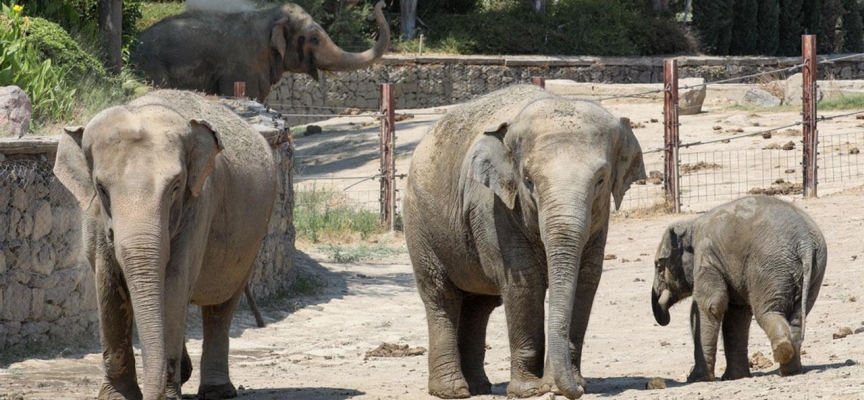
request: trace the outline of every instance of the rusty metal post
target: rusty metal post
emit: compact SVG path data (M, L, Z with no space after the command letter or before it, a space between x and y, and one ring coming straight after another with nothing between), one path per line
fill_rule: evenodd
M673 213L679 213L681 208L679 192L678 162L679 136L678 103L678 88L677 61L673 59L666 59L664 63L664 165L664 187L668 200L673 202Z
M542 87L540 88L545 88L545 78L539 77L532 77L531 79L531 83L535 85Z
M802 35L802 59L803 63L802 74L803 95L802 102L803 144L803 191L804 197L817 197L818 178L817 174L818 166L818 141L817 118L817 52L815 35Z
M381 222L391 231L395 229L395 159L394 155L395 143L395 106L394 85L390 83L380 84L380 103L379 101L381 120L380 145L379 149L380 153L380 210Z
M234 97L237 98L245 98L246 96L245 87L246 89L246 84L245 82L237 81L238 82L234 82Z

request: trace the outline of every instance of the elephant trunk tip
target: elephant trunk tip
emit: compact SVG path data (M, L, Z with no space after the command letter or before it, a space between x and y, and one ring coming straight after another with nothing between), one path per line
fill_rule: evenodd
M654 316L657 323L662 326L666 326L670 323L669 304L671 293L668 289L662 291L662 293L658 295L656 291L652 289L652 307Z
M584 393L584 389L574 378L572 373L564 372L560 374L556 374L555 378L555 382L561 394L569 399L579 399Z

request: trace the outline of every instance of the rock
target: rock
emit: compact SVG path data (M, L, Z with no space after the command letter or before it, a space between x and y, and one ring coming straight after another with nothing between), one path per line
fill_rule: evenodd
M770 132L766 132L762 134L763 139L771 139L772 137L772 133Z
M858 334L862 332L864 332L864 327L859 327L854 330L854 334Z
M688 78L679 80L678 84L679 88L686 87L691 87L687 89L679 89L679 115L690 115L699 114L705 99L707 91L707 87L703 78Z
M757 88L751 88L746 91L742 100L743 104L757 107L766 108L777 107L781 105L782 101L767 91Z
M757 370L765 369L773 366L773 361L764 356L762 352L755 352L749 359L749 364L750 368Z
M28 132L32 113L32 103L27 95L22 89L17 86L0 87L0 137L21 137Z
M654 377L649 380L646 384L646 390L662 389L666 389L666 384L665 379L657 377Z
M833 339L840 339L844 338L849 335L853 334L853 332L851 328L847 327L842 327L839 331L833 334Z
M800 72L786 78L785 87L785 95L784 104L791 105L801 105L803 96L803 77ZM824 94L822 89L817 87L817 103L822 100Z
M46 201L38 201L34 213L34 226L31 234L34 241L37 241L46 235L51 231L53 221L50 204Z
M305 136L309 136L322 133L322 129L320 126L314 125L308 125L305 132Z

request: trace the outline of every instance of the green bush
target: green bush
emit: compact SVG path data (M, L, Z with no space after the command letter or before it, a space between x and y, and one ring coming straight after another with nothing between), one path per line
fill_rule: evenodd
M23 15L23 11L20 5L10 6L3 3L0 7L0 82L18 85L29 96L33 107L33 119L35 123L30 126L35 127L40 121L59 120L68 117L73 110L76 91L67 81L69 68L54 64L50 59L42 59L41 54L36 45L26 36L33 23L31 19Z
M845 12L843 16L842 26L843 34L843 42L842 51L846 53L859 53L864 51L864 27L862 23L861 9L857 0L845 0L843 6Z
M756 21L758 41L757 48L758 54L767 55L773 55L777 53L779 42L779 17L780 7L779 0L760 0L758 4L757 17Z
M59 25L41 18L31 18L32 24L28 31L28 40L40 51L42 59L49 59L58 66L70 68L70 79L78 79L90 77L103 80L106 76L105 70L100 62L90 54L84 51L76 41Z

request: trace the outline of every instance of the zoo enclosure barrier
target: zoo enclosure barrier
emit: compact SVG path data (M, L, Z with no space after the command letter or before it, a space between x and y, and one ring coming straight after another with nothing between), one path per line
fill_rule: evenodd
M816 123L864 114L864 110L820 116L817 111L819 88L817 80L819 66L843 59L864 58L864 53L818 60L815 35L802 35L802 62L790 68L777 69L710 82L679 87L676 59L667 59L664 64L663 111L664 147L642 151L646 160L647 182L639 182L625 198L631 208L655 207L659 205L676 214L686 208L691 210L702 209L748 194L759 194L816 197L821 187L835 192L856 185L864 184L864 168L860 168L860 148L864 143L864 131L834 133L821 136ZM754 131L737 128L731 136L710 140L704 140L682 143L680 139L680 117L679 90L787 74L801 70L802 119ZM800 141L790 141L782 145L775 143L762 147L727 145L731 142L746 138L799 137ZM745 111L738 115L744 122L754 115ZM684 125L685 129L696 131L704 127ZM724 128L714 125L711 130L719 133ZM649 162L659 154L660 162Z

